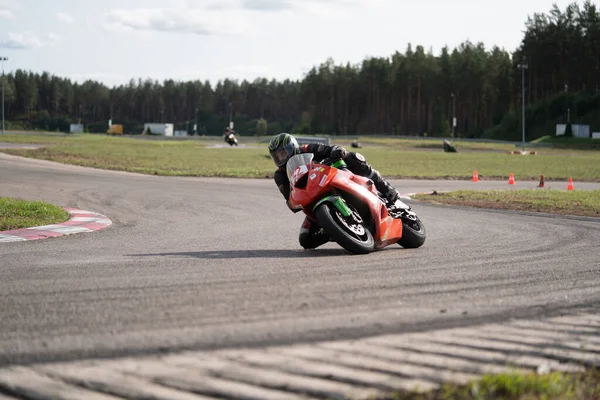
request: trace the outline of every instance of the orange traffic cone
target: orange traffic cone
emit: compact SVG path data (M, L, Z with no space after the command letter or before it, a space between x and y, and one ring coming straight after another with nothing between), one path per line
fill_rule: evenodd
M511 185L515 185L514 173L510 173L508 184Z
M571 178L569 178L569 182L568 185L567 190L571 191L574 190L573 179Z
M479 182L478 172L476 171L475 170L472 178L473 183L474 182Z
M539 183L538 187L542 188L545 187L544 179L544 175L541 175L540 179L540 183Z

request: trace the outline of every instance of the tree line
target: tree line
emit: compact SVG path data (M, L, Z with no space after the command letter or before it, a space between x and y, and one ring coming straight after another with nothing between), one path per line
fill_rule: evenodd
M600 15L595 5L588 0L581 5L572 2L564 11L554 5L548 13L537 13L527 19L521 46L511 53L504 49L466 42L453 49L446 47L437 55L421 46L411 46L388 57L370 57L359 64L337 64L331 59L313 68L300 80L275 81L259 78L251 82L226 79L213 86L208 81L132 80L126 85L110 87L92 80L80 83L50 74L19 70L6 76L6 114L9 126L66 131L70 123L84 123L90 131L102 132L106 130L108 120L124 124L127 132L140 133L144 122L169 122L191 133L196 125L198 134L220 134L232 115L238 132L244 134L290 132L312 134L359 134L450 135L453 115L457 118L456 135L462 137L481 137L493 127L501 126L509 114L516 120L521 106L521 65L526 64L526 101L529 106L545 101L565 92L584 92L597 95L600 90Z

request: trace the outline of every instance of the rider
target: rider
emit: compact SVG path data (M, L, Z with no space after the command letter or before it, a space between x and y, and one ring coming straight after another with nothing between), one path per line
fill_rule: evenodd
M225 127L224 130L223 135L224 141L228 142L229 136L232 132L233 133L232 129L228 127Z
M285 167L287 162L292 156L302 153L313 153L315 162L321 161L327 158L336 159L343 159L351 172L361 176L367 177L373 181L376 188L386 199L389 205L393 205L398 199L399 195L396 189L383 178L380 173L369 165L363 155L359 153L349 152L343 147L336 145L310 144L300 147L295 137L287 133L282 133L273 137L268 146L271 157L278 168L274 175L275 182L284 197L289 208L295 212L299 212L289 207L289 199L291 191L289 181ZM306 249L314 249L328 242L330 238L321 227L307 217L302 224L299 236L300 245Z

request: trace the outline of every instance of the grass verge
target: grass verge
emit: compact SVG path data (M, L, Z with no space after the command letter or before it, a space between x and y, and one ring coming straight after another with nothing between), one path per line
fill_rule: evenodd
M533 141L533 143L537 143L552 144L553 148L570 148L575 149L596 150L596 151L600 149L600 140L596 139L586 138L570 137L558 136L560 137L552 136L545 136L540 138Z
M266 144L258 144L255 138L241 138L241 143L247 147L232 148L223 146L219 148L210 147L213 143L224 144L219 140L211 141L181 140L143 140L101 135L60 136L38 135L7 135L0 140L14 143L43 144L43 149L1 149L5 153L83 166L159 175L259 178L272 176L275 169L267 153ZM428 148L432 143L397 139L392 143L389 138L381 141L374 140L373 144L359 150L375 168L387 177L431 179L470 179L476 169L481 179L508 179L509 173L514 173L516 180L538 180L542 174L549 180L600 181L600 152L557 150L535 156L517 156L504 154L504 145L484 144L471 144L472 152L446 153ZM350 149L341 139L339 143ZM485 151L476 151L481 147Z
M41 226L63 222L69 219L69 214L63 209L54 205L39 201L26 201L12 198L0 197L0 231L2 231Z
M509 191L491 190L464 190L445 193L423 194L416 195L416 199L436 203L466 206L481 208L510 210L569 215L600 217L600 190L590 191L535 190L513 190Z
M569 374L556 372L544 375L511 373L496 375L486 375L480 380L462 386L450 384L446 384L437 390L423 393L411 392L400 392L381 400L428 400L481 399L531 400L576 399L598 399L600 395L600 374L597 370Z
M195 141L145 140L116 137L108 137L100 135L82 135L78 137L43 137L45 147L38 149L4 149L0 151L10 154L82 166L147 174L173 176L243 177L250 178L262 177L273 172L272 162L265 150L256 148L241 149L237 148L207 148L211 143ZM30 136L26 138L28 144L35 144L34 138ZM19 141L19 137L10 139Z
M437 138L409 139L403 138L401 139L392 137L388 138L378 137L361 136L356 140L366 148L373 146L382 146L399 149L412 150L427 149L431 151L442 151L442 144L444 139L448 140L457 147L459 151L500 151L502 152L516 150L513 144L498 142L477 142L463 141L459 139L443 138ZM336 137L332 140L349 148L354 140L345 139L342 137Z

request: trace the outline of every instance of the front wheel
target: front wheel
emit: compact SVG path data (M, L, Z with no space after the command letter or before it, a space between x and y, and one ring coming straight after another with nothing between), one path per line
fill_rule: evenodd
M410 219L406 217L402 218L403 230L401 239L398 242L398 244L405 248L417 248L421 247L424 243L426 239L426 234L425 227L418 217L415 215L415 219Z
M362 221L354 209L350 207L353 212L350 217L344 217L338 209L333 204L326 202L318 207L315 211L315 216L320 226L330 235L332 239L349 252L357 254L366 254L374 250L374 241L371 232L363 226Z

